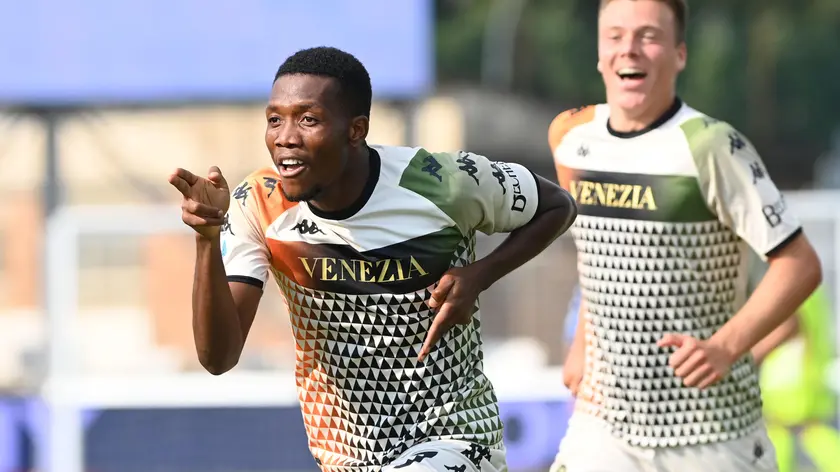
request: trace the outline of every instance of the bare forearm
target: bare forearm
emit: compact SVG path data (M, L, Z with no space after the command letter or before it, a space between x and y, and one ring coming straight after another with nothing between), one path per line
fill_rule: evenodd
M800 236L797 241L792 242L783 255L772 261L766 274L742 309L716 333L710 339L723 347L733 360L740 358L794 314L820 283L822 275L819 260L804 236Z
M786 320L766 337L753 347L751 351L756 363L760 364L771 352L784 343L793 338L798 334L799 329L798 316L796 314Z
M563 192L556 206L540 213L529 223L513 232L492 252L486 257L477 262L484 269L480 272L484 275L483 289L486 289L500 279L544 251L554 240L568 230L574 222L577 215L577 208L572 198L567 193Z
M192 301L193 305L193 330L197 353L201 364L210 372L216 375L229 371L237 363L244 344L244 337L236 307L225 273L221 254L219 238L208 239L197 235L196 240L197 253Z

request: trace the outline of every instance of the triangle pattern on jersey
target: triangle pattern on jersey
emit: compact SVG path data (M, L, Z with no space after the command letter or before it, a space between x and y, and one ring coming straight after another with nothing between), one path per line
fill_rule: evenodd
M578 409L605 419L611 424L615 434L634 445L644 447L670 447L734 439L753 429L761 421L761 403L756 370L746 358L738 360L724 380L704 390L686 388L668 364L672 350L658 348L657 341L666 333L680 333L707 340L736 310L737 291L743 278L741 240L718 220L689 223L659 222L579 215L571 231L578 249L578 265L582 292L589 314L587 319L593 336L591 371L599 373L590 377L591 383L582 386L577 403ZM471 421L469 413L464 411L464 421Z
M433 316L428 304L434 286L404 294L388 293L364 295L332 293L304 288L281 273L275 272L279 286L287 301L296 348L296 378L303 417L312 452L324 470L346 467L364 471L377 471L419 441L455 438L493 446L502 444L502 428L495 399L489 381L481 371L480 316L476 302L472 324L449 329L422 364L416 360ZM452 255L450 266L458 268L475 260L475 236L471 235L460 241Z

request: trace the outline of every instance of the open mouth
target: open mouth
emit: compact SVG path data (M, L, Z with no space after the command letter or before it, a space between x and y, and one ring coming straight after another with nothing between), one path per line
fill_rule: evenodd
M631 81L640 80L644 79L647 75L643 70L636 68L622 68L617 71L617 75L624 81Z
M304 171L306 167L302 161L295 159L284 159L280 161L277 167L280 172L281 176L288 178L293 177L299 174Z

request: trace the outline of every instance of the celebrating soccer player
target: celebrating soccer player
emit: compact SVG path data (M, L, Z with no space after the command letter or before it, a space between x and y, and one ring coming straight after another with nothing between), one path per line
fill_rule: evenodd
M599 16L597 66L605 84L607 103L564 112L549 127L549 141L561 183L576 199L580 214L572 229L578 251L578 266L583 299L575 341L568 358L565 380L576 397L576 408L552 470L570 472L646 472L650 471L711 472L776 471L776 459L763 423L758 376L749 349L787 319L821 282L820 261L770 177L754 146L731 125L710 117L683 103L676 95L676 78L687 62L685 35L687 12L685 0L601 0ZM750 298L745 300L747 245L769 261L767 274Z
M500 418L493 387L483 372L477 296L499 279L540 253L573 223L577 209L569 193L514 163L495 162L469 152L431 153L421 148L368 145L367 140L372 94L368 71L354 56L333 48L314 48L296 52L278 69L266 112L266 143L274 165L255 172L231 192L219 169L213 166L205 179L179 168L169 180L183 195L183 220L196 230L197 257L193 297L193 325L198 356L208 371L219 375L236 365L270 272L286 297L297 347L296 381L311 452L323 471L472 471L489 472L506 470ZM475 233L511 232L508 238L487 257L475 261Z

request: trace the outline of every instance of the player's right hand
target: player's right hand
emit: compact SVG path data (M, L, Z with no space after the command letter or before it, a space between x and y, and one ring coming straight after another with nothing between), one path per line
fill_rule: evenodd
M214 166L209 169L207 178L200 177L184 169L178 168L170 175L168 181L183 195L182 206L182 220L200 234L207 238L217 237L220 233L230 204L230 189L219 168Z
M585 366L585 348L582 342L575 341L572 345L563 366L563 381L565 386L569 389L573 396L577 396L579 388L583 378Z

